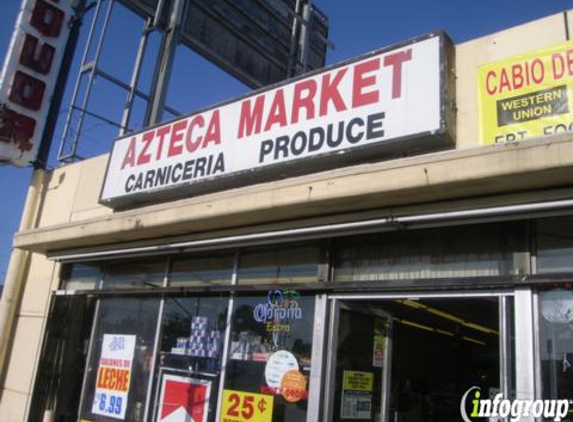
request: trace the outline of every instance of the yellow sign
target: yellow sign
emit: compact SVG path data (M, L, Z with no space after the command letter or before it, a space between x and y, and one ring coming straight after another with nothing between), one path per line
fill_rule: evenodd
M484 145L496 144L522 140L528 138L555 134L573 129L573 42L568 42L554 47L525 54L482 66L478 70L478 82L480 142Z
M357 391L372 392L374 383L374 374L369 372L349 371L343 371L343 389L347 391Z
M273 396L238 391L228 390L223 390L223 397L221 417L221 422L272 422L274 400Z

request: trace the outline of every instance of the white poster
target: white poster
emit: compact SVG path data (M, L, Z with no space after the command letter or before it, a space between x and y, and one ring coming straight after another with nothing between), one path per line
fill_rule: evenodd
M217 107L208 109L116 140L110 156L100 202L105 205L126 204L141 196L148 200L155 194L165 197L166 192L178 191L223 178L252 177L253 173L285 166L314 169L308 158L333 160L368 148L392 145L391 140L420 138L416 148L427 147L433 135L440 135L443 129L442 110L442 40L442 35L433 34L421 39L367 55L333 67L311 76L294 80L265 91L261 91Z
M92 413L122 420L125 419L132 373L136 336L132 335L104 334L96 381L96 386L92 408Z

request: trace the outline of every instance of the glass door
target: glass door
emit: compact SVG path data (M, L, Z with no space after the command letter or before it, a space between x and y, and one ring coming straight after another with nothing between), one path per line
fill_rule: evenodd
M512 350L512 318L507 315L509 298L491 295L476 297L393 297L377 299L332 299L329 348L332 352L328 362L327 395L324 411L327 421L338 422L352 421L395 422L458 422L460 418L460 406L465 392L475 387L483 397L492 397L500 393L509 398L515 393L511 391L512 375L507 370Z

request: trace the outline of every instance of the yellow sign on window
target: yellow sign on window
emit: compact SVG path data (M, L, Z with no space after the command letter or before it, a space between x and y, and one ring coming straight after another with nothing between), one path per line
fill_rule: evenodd
M522 140L533 137L551 135L573 130L573 42L568 42L550 48L525 54L482 66L478 70L478 81L480 142L484 145L496 144Z
M228 390L223 390L223 397L221 417L221 422L272 422L274 400L273 396L238 391Z
M343 371L343 389L346 391L355 391L372 392L374 383L374 374L369 372L351 371Z

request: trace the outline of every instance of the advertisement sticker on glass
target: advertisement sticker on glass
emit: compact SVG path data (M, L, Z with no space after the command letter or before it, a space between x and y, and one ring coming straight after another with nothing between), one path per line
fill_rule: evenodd
M371 419L373 390L374 382L374 373L355 371L343 371L343 386L341 402L341 419Z
M91 413L121 420L125 419L131 378L136 339L136 335L104 334L96 381L96 386Z
M221 407L221 422L272 422L274 405L274 396L231 390L223 390L223 401Z
M211 381L167 374L164 374L161 382L161 389L157 422L177 422L181 421L190 422L207 422L209 410L209 404L211 388Z

